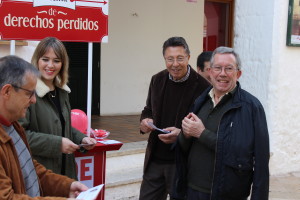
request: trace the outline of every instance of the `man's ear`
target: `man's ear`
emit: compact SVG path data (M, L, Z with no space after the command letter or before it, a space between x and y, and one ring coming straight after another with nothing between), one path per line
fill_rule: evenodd
M242 71L240 70L238 70L237 75L237 79L239 79L241 77L242 73Z
M1 92L0 90L2 96L7 98L8 97L9 97L11 93L11 89L13 88L11 84L7 84L5 85L1 88Z

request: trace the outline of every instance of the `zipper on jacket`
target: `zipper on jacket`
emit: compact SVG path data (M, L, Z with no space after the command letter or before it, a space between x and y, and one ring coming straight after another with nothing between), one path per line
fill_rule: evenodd
M213 177L212 181L211 190L210 200L212 200L213 192L214 180L215 176L216 164L217 153L218 141L218 136L219 132L220 124L224 115L229 111L233 109L236 109L240 107L241 106L234 106L236 107L232 107L225 111L221 118L221 119L218 125L217 134L217 138L215 150L215 159L214 166ZM230 124L230 128L232 128L233 124L233 120Z

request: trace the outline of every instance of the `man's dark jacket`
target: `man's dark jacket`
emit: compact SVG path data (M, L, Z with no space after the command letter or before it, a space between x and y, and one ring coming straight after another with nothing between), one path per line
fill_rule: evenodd
M153 119L153 123L158 127L160 127L160 122L162 113L161 113L164 94L167 82L169 78L169 73L166 69L152 76L151 82L149 87L148 96L146 101L146 105L142 111L140 120L147 118ZM174 126L181 129L181 124L183 119L189 112L195 100L210 84L194 70L190 66L190 74L187 80L182 100L177 107L178 110L175 122L174 121ZM158 133L154 131L149 134L148 143L145 156L144 167L144 173L146 170L152 155L152 150L158 139L158 138L154 135Z
M216 157L214 170L211 200L239 200L244 199L249 196L251 191L251 200L268 200L269 186L269 138L266 119L263 107L257 98L242 89L238 83L237 90L234 94L232 104L230 105L221 119L218 130L217 135ZM173 194L176 199L184 199L184 194L183 190L186 189L186 167L183 162L187 155L180 151L179 143L176 144L176 153L178 158L176 162L179 170L177 176L175 193ZM195 102L193 109L193 113L198 113L201 107L205 101L211 88L208 88Z

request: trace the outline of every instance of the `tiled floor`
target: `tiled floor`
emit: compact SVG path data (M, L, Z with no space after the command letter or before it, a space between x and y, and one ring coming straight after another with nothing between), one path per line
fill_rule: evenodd
M139 131L139 120L140 116L139 115L135 115L113 116L97 116L93 115L91 121L91 127L94 129L104 129L110 132L110 134L108 138L120 141L124 143L135 142L140 141L144 141L148 139L148 134L142 135Z

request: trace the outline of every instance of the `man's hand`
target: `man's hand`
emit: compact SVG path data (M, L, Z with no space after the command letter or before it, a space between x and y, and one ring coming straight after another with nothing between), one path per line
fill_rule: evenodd
M171 131L170 133L160 134L158 136L161 141L167 144L170 144L175 142L177 138L177 137L181 131L182 130L175 127L167 127L169 128L165 128L164 130Z
M92 145L82 146L87 150L89 150L94 148L97 143L97 141L93 138L88 137L84 137L82 140L81 144L90 144Z
M142 120L140 124L140 130L145 133L148 133L154 130L153 128L148 125L148 121L149 122L153 123L153 119L147 118L146 118Z
M80 147L71 141L70 139L63 137L62 140L62 153L69 154L73 153L75 151L80 148Z
M202 122L198 117L198 116L193 113L189 113L182 121L182 127L183 133L186 138L194 137L199 138L204 130L205 130L205 128Z
M70 191L69 196L71 198L76 198L80 193L81 192L85 191L89 188L88 187L78 181L74 181L74 183L73 181L70 187Z

